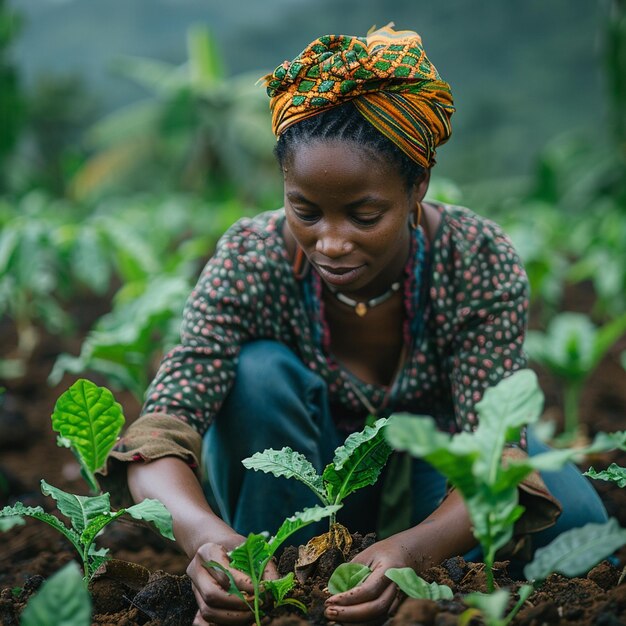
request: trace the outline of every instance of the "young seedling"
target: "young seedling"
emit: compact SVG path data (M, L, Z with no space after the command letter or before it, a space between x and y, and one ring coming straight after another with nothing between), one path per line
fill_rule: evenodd
M151 521L164 537L174 540L171 516L163 504L156 500L147 499L138 504L115 511L111 511L109 494L105 493L97 496L81 496L67 493L41 480L42 493L53 498L56 502L59 512L70 519L71 527L67 526L57 517L44 511L42 507L28 507L19 502L11 506L7 506L0 510L0 517L29 516L44 522L53 527L67 538L79 554L83 564L84 581L88 583L99 566L109 558L107 549L95 549L94 542L96 536L110 523L126 513L137 520Z
M263 576L268 564L278 549L288 537L309 524L335 514L342 505L332 505L323 507L317 506L306 509L285 520L273 537L268 540L265 535L251 533L245 542L229 553L231 567L241 571L251 579L253 590L252 606L244 595L237 587L231 572L218 561L208 561L203 565L208 568L214 567L226 574L230 581L229 593L235 595L245 602L253 613L257 626L260 626L262 614L261 607L266 601L271 599L275 607L287 604L291 604L306 612L306 607L296 599L285 597L295 584L293 571L281 579L273 580L263 580Z
M332 462L328 464L320 476L304 455L286 446L280 450L267 449L243 460L243 464L246 468L270 473L277 477L293 478L305 484L319 499L324 506L341 505L346 497L360 488L375 484L392 450L383 437L384 428L389 420L382 418L367 426L362 431L349 435L342 446L336 448ZM299 560L298 567L313 564L329 547L338 547L346 556L351 546L351 535L342 525L336 523L336 516L332 514L329 519L329 532L310 541Z
M454 596L449 586L429 583L422 578L410 567L403 568L389 568L384 575L397 585L400 590L410 597L418 599L429 599L433 600L450 599ZM328 590L333 595L347 591L357 586L366 580L373 571L368 566L356 563L342 563L335 569L328 582Z
M77 550L83 563L84 582L88 583L99 566L109 558L106 549L95 549L94 542L96 536L110 523L126 513L136 519L152 522L164 537L174 540L171 515L159 500L147 499L130 507L112 511L108 492L93 496L81 496L67 493L41 480L42 493L53 498L60 513L70 519L71 527L66 526L58 517L45 512L42 507L28 507L20 502L0 509L0 517L10 521L3 526L15 525L23 516L30 516L48 524L63 534ZM85 380L77 380L57 401L52 418L52 428L60 433L58 440L59 445L70 448L78 459L83 476L93 491L98 491L98 486L94 471L103 465L107 455L113 446L124 421L121 407L114 399L110 391Z
M507 442L518 443L522 426L537 422L540 416L543 400L536 376L530 369L518 371L485 392L483 398L476 406L480 423L473 432L464 432L451 436L438 430L434 420L429 417L409 415L395 415L386 432L387 439L395 449L404 450L425 460L442 473L463 497L471 519L473 534L481 546L486 567L487 587L490 592L494 591L493 567L496 552L512 538L514 525L525 509L519 504L518 485L533 471L556 471L576 455L621 447L626 444L626 433L599 434L594 442L585 449L571 450L554 450L531 457L510 460L504 466L502 455Z
M530 358L548 369L561 380L563 386L564 422L563 443L568 444L575 439L580 424L579 411L581 394L586 381L608 351L626 330L626 314L622 315L600 328L596 327L586 315L577 313L565 312L553 317L545 333L530 330L527 334L525 346Z

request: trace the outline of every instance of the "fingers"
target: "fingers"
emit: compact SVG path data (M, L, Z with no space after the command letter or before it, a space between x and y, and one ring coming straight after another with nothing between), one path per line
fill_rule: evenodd
M251 614L249 606L238 596L228 592L232 585L229 577L217 567L205 566L207 562L214 561L227 569L237 588L242 592L252 592L251 580L240 572L229 568L229 559L223 547L216 544L205 544L198 551L187 568L187 572L193 583L192 589L199 609L195 619L194 625L201 626L208 624L246 624L251 622Z
M397 587L385 576L374 571L365 582L353 589L343 593L334 595L326 601L325 615L330 621L360 623L371 622L387 615L395 603L397 609Z

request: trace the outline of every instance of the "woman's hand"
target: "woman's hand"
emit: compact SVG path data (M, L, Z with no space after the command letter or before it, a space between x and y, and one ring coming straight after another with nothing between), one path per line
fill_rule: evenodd
M353 589L330 597L326 602L325 615L328 620L340 622L363 623L382 621L396 610L403 597L394 583L383 574L391 567L418 567L418 562L423 558L408 541L407 533L400 533L372 545L357 555L351 562L366 565L372 569L370 576L362 583Z
M250 578L234 568L230 567L230 561L227 552L245 541L245 537L234 534L232 538L228 540L227 545L209 542L201 545L186 570L187 575L191 578L193 591L198 605L198 611L193 622L193 626L205 626L209 624L250 624L254 619L249 605L235 595L228 593L231 583L225 573L214 567L204 567L208 561L215 561L220 564L230 572L237 587L252 604L253 588ZM273 579L278 577L274 563L270 561L264 574L264 579Z
M369 566L373 571L365 581L352 590L330 597L326 603L325 615L329 620L341 622L375 622L384 620L387 615L394 612L403 598L396 585L383 574L390 568L410 567L419 573L449 557L464 554L477 544L472 534L469 516L463 500L456 490L452 490L434 512L418 525L374 544L356 556L352 561Z

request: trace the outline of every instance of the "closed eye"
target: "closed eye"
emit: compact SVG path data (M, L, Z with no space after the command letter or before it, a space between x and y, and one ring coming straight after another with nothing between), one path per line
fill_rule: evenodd
M383 215L379 213L372 215L352 215L351 220L356 224L364 226L370 226L375 224L379 222Z

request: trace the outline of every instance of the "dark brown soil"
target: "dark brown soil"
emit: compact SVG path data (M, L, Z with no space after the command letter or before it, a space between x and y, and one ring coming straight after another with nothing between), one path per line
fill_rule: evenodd
M51 504L39 491L40 478L73 493L87 493L71 452L57 447L49 420L56 399L75 379L67 378L54 388L47 385L46 379L57 353L64 351L77 352L81 341L45 337L29 364L27 376L17 380L0 382L7 391L0 421L0 507L18 500L31 505L41 505L50 510ZM116 560L97 576L91 587L94 604L93 625L190 625L195 611L195 602L185 570L188 562L176 546L143 527L127 521L119 521L109 526L97 544L109 547ZM555 574L531 596L513 622L517 626L615 626L626 623L626 583L617 584L621 569L606 562L596 566L586 577L567 579ZM28 520L26 525L0 534L0 625L17 626L21 610L43 581L75 556L70 545L51 528L35 520ZM423 575L427 580L449 585L457 595L449 601L406 600L388 623L397 626L416 624L443 626L457 624L461 613L466 610L459 594L484 590L485 583L481 565L468 564L459 558L447 561ZM581 414L590 436L601 430L609 432L626 429L626 375L619 363L619 355L626 347L623 340L605 359L586 387ZM294 614L276 615L274 625L291 626L310 623L324 624L323 603L328 594L325 588L327 574L311 578L295 594L312 608L307 618ZM594 484L611 514L626 528L626 490L597 480ZM558 384L544 372L539 372L546 397L546 413L560 421ZM0 321L0 359L11 355L15 341L9 323ZM614 462L626 467L626 454L614 452L583 464L584 470L592 463L599 471ZM137 413L138 404L129 394L115 393L130 421ZM508 580L504 563L496 574L497 583L515 590L521 583ZM626 564L626 549L617 554Z

